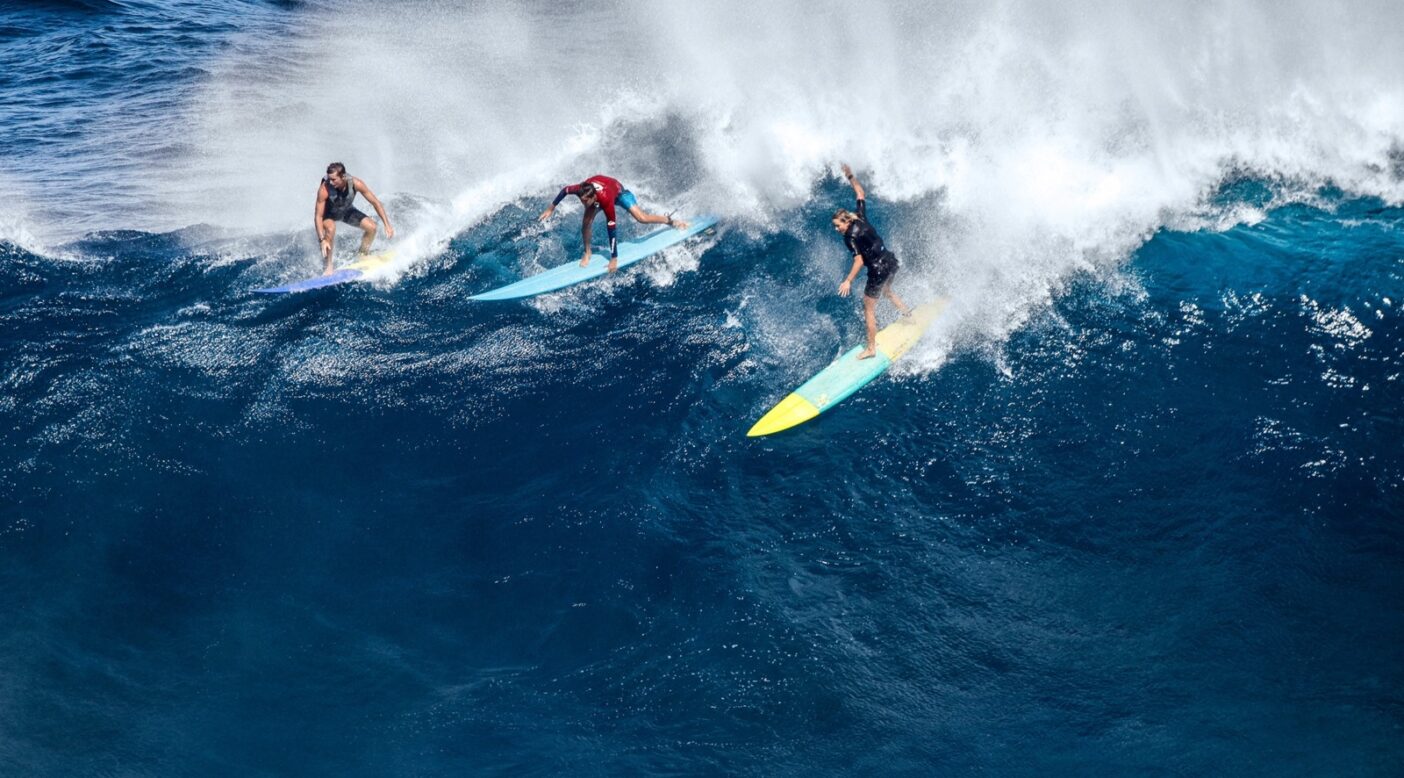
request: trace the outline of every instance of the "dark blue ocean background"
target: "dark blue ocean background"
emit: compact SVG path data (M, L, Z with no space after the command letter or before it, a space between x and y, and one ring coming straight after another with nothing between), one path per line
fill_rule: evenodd
M0 775L1266 775L1404 775L1404 208L1385 192L1299 171L1230 164L1186 207L1089 247L1051 238L1045 255L1085 257L1040 276L1045 295L988 326L967 297L905 365L810 424L767 439L744 437L757 416L862 335L857 302L833 294L846 262L826 216L852 196L829 171L801 177L799 194L730 217L718 234L610 280L527 303L481 304L465 297L575 256L577 210L543 228L534 220L555 188L506 184L491 208L453 209L454 189L395 178L394 165L361 164L405 234L427 246L397 277L275 299L250 290L316 272L306 217L327 152L305 162L288 227L247 216L211 182L177 180L209 163L201 131L172 131L242 51L271 67L341 3L89 2L0 6L0 183L11 195L0 230ZM650 184L645 204L717 205L689 187L713 154L675 113L618 118L617 131L563 171L621 170ZM874 219L904 256L907 290L947 289L980 258L947 241L935 259L917 236L979 231L955 216L917 233L900 227L961 207L952 195L871 188ZM1399 155L1376 172L1398 184Z

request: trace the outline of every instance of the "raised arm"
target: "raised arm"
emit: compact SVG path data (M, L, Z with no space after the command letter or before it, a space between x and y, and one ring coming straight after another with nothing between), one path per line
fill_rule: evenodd
M850 168L848 164L842 164L842 171L855 192L856 198L861 205L865 200L865 193L863 188Z

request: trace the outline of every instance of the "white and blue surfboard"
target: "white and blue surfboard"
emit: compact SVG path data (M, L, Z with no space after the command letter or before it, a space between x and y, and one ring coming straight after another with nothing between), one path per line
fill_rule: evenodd
M597 249L593 251L589 264L585 266L573 261L496 289L473 296L468 299L483 301L520 299L558 290L608 274L609 249ZM713 228L719 220L713 216L698 216L683 230L666 227L639 238L619 242L618 269L623 268Z

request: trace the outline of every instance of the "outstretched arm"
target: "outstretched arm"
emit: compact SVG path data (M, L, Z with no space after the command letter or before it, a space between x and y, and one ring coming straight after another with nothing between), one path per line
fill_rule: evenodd
M393 238L395 233L394 229L381 203L369 187L369 186L359 179L353 179L354 185L359 192L370 202L386 230L386 238Z
M538 217L538 221L544 221L549 218L553 213L555 208L568 194L572 194L573 189L578 190L578 186L563 186L548 208Z

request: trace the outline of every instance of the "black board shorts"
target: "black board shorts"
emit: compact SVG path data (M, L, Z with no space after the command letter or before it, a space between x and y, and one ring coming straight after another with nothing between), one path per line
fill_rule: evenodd
M880 298L884 287L891 279L898 269L899 263L895 255L890 252L885 252L872 262L865 262L867 269L867 275L864 293L866 297Z
M333 221L339 221L350 225L359 227L362 220L368 218L366 214L353 207L339 214L334 214L330 212L324 212L324 219L329 219Z

